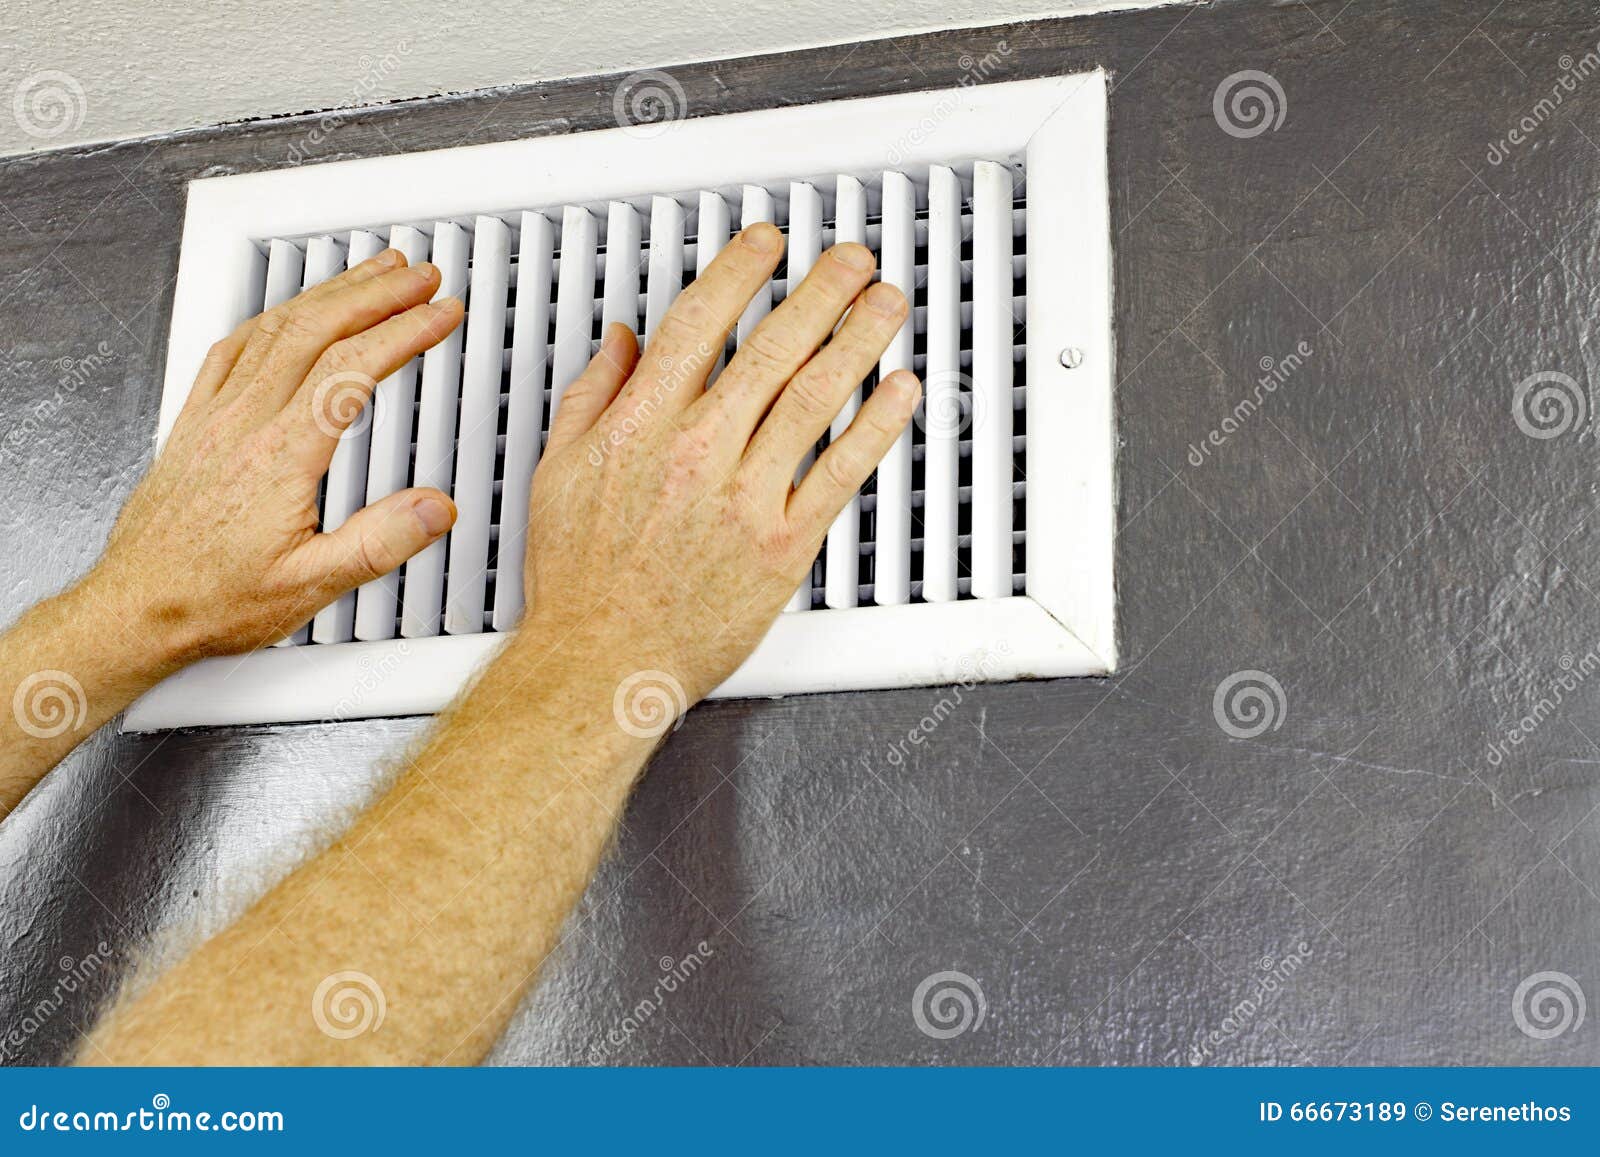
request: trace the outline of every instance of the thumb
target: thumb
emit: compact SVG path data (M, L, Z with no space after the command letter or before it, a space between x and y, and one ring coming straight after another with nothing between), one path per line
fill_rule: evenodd
M317 535L299 548L300 562L331 597L392 571L450 530L458 513L452 501L438 489L412 488L397 492L355 512L337 529Z

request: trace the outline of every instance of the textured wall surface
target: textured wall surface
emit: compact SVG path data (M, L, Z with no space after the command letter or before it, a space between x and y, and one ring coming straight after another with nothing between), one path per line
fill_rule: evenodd
M499 1063L1563 1063L1600 1063L1596 1024L1530 1036L1547 1004L1513 996L1537 972L1600 996L1600 614L1595 431L1590 416L1600 124L1600 14L1582 1L1269 4L1243 1L903 39L879 53L837 48L677 69L693 113L950 84L1002 38L1012 77L1105 66L1115 72L1111 134L1119 360L1121 673L1109 679L711 704L694 711L655 762L560 952L492 1058ZM217 924L369 790L383 756L426 724L411 720L91 739L0 830L0 1021L11 1060L60 1058L121 969L165 939ZM145 463L154 426L185 179L276 164L310 122L287 121L0 163L0 402L0 597L10 615L83 569ZM360 114L339 125L325 151L346 157L608 124L612 82L601 78ZM983 994L983 1021L944 1039L921 1031L912 998L925 977L960 971ZM1216 91L1241 69L1269 73L1282 119L1252 122ZM634 1030L623 1020L704 940L703 967ZM109 965L63 996L61 977L105 942ZM1267 694L1253 723L1247 701L1216 692L1241 671ZM932 713L948 716L919 747L903 737Z
M177 5L140 0L7 0L0 16L0 155L173 131L199 126L670 64L841 43L894 34L1113 7L1132 8L1194 0L940 0L935 6L913 0L886 0L868 6L848 0L705 0L656 8L647 19L627 0L485 0L445 6L426 0L352 0L265 4L236 0Z

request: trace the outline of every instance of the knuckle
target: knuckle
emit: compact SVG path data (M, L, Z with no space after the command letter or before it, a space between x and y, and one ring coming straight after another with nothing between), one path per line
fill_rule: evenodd
M813 373L806 373L797 376L790 381L783 394L787 404L802 416L809 419L822 419L830 416L837 407L833 405L823 380Z
M387 553L374 535L363 535L356 541L355 552L355 564L360 574L372 578L382 575L389 569L387 562Z
M764 324L756 328L741 345L741 352L746 353L758 367L770 367L774 369L790 364L798 354L795 342L779 326Z
M862 473L858 457L841 445L836 447L833 453L825 454L821 461L826 479L833 486L843 490L855 490L859 485L858 480Z
M275 330L276 336L285 341L294 343L314 341L320 338L323 329L320 311L302 305L292 306L285 311Z
M705 331L717 325L717 319L703 295L691 289L681 294L662 320L658 334L670 343L695 340Z

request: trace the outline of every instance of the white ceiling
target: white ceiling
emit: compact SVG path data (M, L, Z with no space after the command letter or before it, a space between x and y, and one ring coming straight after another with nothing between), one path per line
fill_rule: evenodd
M254 117L289 114L574 76L768 52L947 27L978 25L1111 7L1144 7L1184 0L884 0L869 6L854 0L697 0L652 19L646 7L622 0L554 0L538 7L507 0L467 0L447 7L415 0L367 0L323 5L232 0L180 5L164 0L6 0L0 8L0 155L133 137Z

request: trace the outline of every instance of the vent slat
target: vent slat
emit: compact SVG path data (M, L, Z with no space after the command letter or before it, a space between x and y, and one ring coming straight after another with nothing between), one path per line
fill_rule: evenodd
M879 605L899 605L910 601L910 538L912 474L912 434L909 426L879 465L876 476L874 523L876 552L874 566L873 601ZM910 303L915 301L917 288L915 235L916 191L910 179L900 172L886 172L883 177L881 280L900 289ZM898 370L912 368L915 346L914 326L902 325L879 360L879 380Z
M760 222L776 223L774 200L770 191L763 186L747 185L743 189L741 212L741 229ZM758 290L739 318L737 325L737 342L742 345L747 339L752 330L768 315L772 306L772 286L770 282Z
M552 424L566 388L584 369L591 355L592 329L595 305L594 294L596 263L596 220L582 207L569 206L563 211L557 281L556 310L550 407Z
M477 634L483 629L498 427L510 259L510 229L497 217L481 216L475 221L462 371L459 425L452 496L459 514L449 536L449 575L445 607L444 630L451 634Z
M673 300L681 290L684 261L684 211L676 198L657 195L652 200L651 207L646 310L644 340L647 345Z
M786 271L784 293L786 298L793 294L821 256L823 236L823 205L821 196L813 184L805 182L792 182L789 187L789 222ZM812 580L809 574L792 595L784 610L791 612L810 611L812 603ZM808 447L802 455L795 472L794 483L798 487L814 458L814 450Z
M824 601L828 608L851 608L858 604L859 563L860 499L857 495L852 497L830 527L826 538ZM835 243L867 243L867 202L862 182L852 176L839 175L836 186ZM841 438L858 411L861 401L861 389L858 384L830 424L829 443Z
M360 411L337 442L326 478L320 527L325 532L335 531L364 504L372 416L365 401L358 401L350 388L332 389L322 401L323 412L331 415L359 402ZM356 593L351 591L317 613L312 622L311 640L317 644L347 642L353 640ZM354 268L380 253L384 247L382 239L371 231L353 230L350 236L345 268Z
M270 309L289 300L302 290L305 259L300 249L288 240L273 240L269 247L267 272L263 300L263 309ZM277 646L293 645L304 642L307 636L303 631L297 631L278 641Z
M973 224L973 366L972 474L973 482L971 566L973 597L1001 598L1011 594L1012 552L1010 539L1013 511L1008 492L1014 469L1011 453L1013 364L1011 355L1014 322L1012 310L1013 191L1011 171L998 163L979 161L974 165Z
M296 292L307 290L335 276L343 270L345 247L333 236L318 236L307 239L301 281ZM311 625L307 623L300 626L275 645L282 646L304 645L311 640ZM269 266L269 282L271 278L271 270Z
M719 193L703 190L699 195L695 255L696 277L703 273L715 257L729 242L731 235L730 211L726 201ZM707 379L708 385L715 380L725 362L725 352L719 352L718 358Z
M958 596L958 521L959 443L962 432L963 408L972 406L970 392L962 390L960 349L963 324L961 256L962 239L960 180L949 167L934 166L930 173L925 392L924 545L922 556L922 597L929 602L954 601Z
M451 485L463 345L462 326L458 326L449 336L424 354L412 485L448 491ZM439 632L448 538L435 541L412 558L404 568L401 634L406 638L432 637ZM441 285L434 299L466 294L469 262L469 243L465 229L445 221L435 223L431 260L440 269Z
M412 427L415 414L418 380L422 358L415 358L378 384L374 397L365 493L368 504L407 487L411 466ZM354 637L362 641L381 641L396 636L400 583L400 572L392 572L364 585L357 591ZM426 234L410 225L396 225L390 230L389 245L403 254L412 266L428 260L431 245Z
M606 240L602 321L602 332L613 323L621 323L635 333L639 327L641 221L638 211L626 202L614 202L609 206Z
M538 213L521 213L517 291L512 320L512 340L498 550L492 626L497 631L509 630L521 616L524 602L524 561L531 480L540 454L544 416L544 396L549 347L554 230L550 220Z

